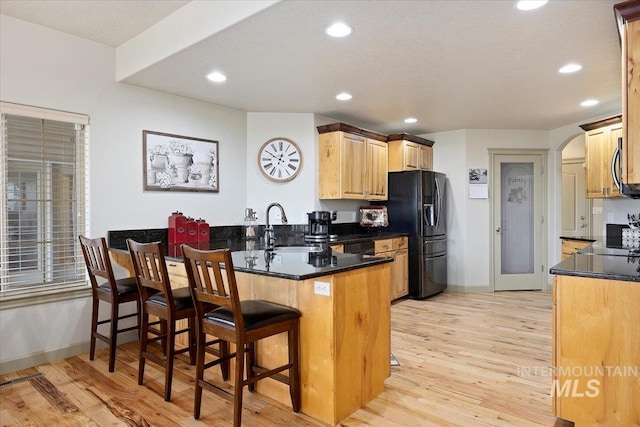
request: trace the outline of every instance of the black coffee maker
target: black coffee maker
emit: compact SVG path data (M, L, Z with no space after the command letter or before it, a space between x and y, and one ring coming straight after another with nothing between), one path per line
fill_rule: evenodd
M331 233L331 222L337 218L337 211L315 211L308 214L308 230L304 237L305 241L312 242L322 242L333 241L337 239L337 235Z

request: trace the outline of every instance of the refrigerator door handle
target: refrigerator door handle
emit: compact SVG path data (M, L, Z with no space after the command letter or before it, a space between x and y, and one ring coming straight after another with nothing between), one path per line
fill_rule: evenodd
M434 178L436 190L436 198L435 200L437 212L436 215L435 228L437 229L439 226L439 222L441 211L441 198L439 182L438 177Z
M446 256L448 255L444 254L442 255L441 255L433 257L425 257L425 259L426 261L439 259L444 258L448 257Z

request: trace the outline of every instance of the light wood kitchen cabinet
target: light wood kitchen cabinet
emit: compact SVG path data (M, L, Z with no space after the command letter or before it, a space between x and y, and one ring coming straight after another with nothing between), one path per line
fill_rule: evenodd
M387 139L389 147L389 172L411 170L432 170L432 146L434 142L426 139L404 133L390 135Z
M399 238L375 240L375 255L394 258L394 262L391 268L390 297L392 301L408 295L408 237L403 237Z
M593 242L582 240L563 238L561 240L562 256L562 260L563 260L574 254L584 248L591 244Z
M640 287L637 282L561 275L554 277L552 315L552 355L553 375L551 387L553 414L557 417L574 422L576 426L627 426L636 425L640 419L640 385L636 371L640 365L640 353L637 348L640 341ZM604 257L593 256L591 262L603 262Z
M613 156L618 144L618 139L622 134L622 121L621 116L616 116L607 119L579 126L586 131L585 138L585 176L586 198L607 198L620 196L619 190L614 183L611 173L611 164Z
M621 43L622 57L622 117L623 121L621 162L622 168L622 181L633 190L640 190L640 60L640 1L628 1L614 5Z
M343 123L329 125L317 127L319 134L319 199L387 200L388 148L385 135L363 130Z

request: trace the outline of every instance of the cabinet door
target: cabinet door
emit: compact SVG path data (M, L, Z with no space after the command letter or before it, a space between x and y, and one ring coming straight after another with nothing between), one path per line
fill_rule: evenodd
M366 173L366 200L387 200L388 170L388 147L386 142L369 139L367 140Z
M341 198L348 199L365 199L365 190L367 190L365 183L365 178L367 157L367 142L366 138L360 136L343 133L341 144L342 159L341 168Z
M622 71L623 93L622 111L624 128L622 173L623 181L634 186L640 186L640 75L638 71L640 67L640 18L626 23L622 36L623 67Z
M609 144L607 140L608 132L606 128L590 130L585 136L585 153L586 173L585 178L586 198L601 198L605 197L605 184L603 180L604 175L602 169L604 162L605 153Z
M419 145L414 143L405 141L403 149L403 162L404 166L403 170L415 170L420 168Z
M395 261L393 267L392 280L391 299L397 299L408 295L408 249L395 251Z
M423 170L433 170L432 161L432 147L421 145L419 147L419 168Z

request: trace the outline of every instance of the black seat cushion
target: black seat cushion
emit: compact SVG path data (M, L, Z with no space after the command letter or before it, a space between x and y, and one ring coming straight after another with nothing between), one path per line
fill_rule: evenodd
M302 316L300 312L292 308L285 306L261 300L248 300L240 302L243 316L244 330L251 330ZM210 321L222 324L229 327L235 327L232 310L226 307L220 307L205 314L205 318Z
M184 287L178 288L172 291L174 302L176 310L180 310L194 307L193 302L190 291L188 287ZM161 292L149 297L148 302L166 306L166 301L164 296Z
M135 277L127 277L129 278L117 279L116 280L117 294L120 296L138 293L137 283ZM98 287L101 289L108 292L111 292L111 289L108 283L106 283Z

